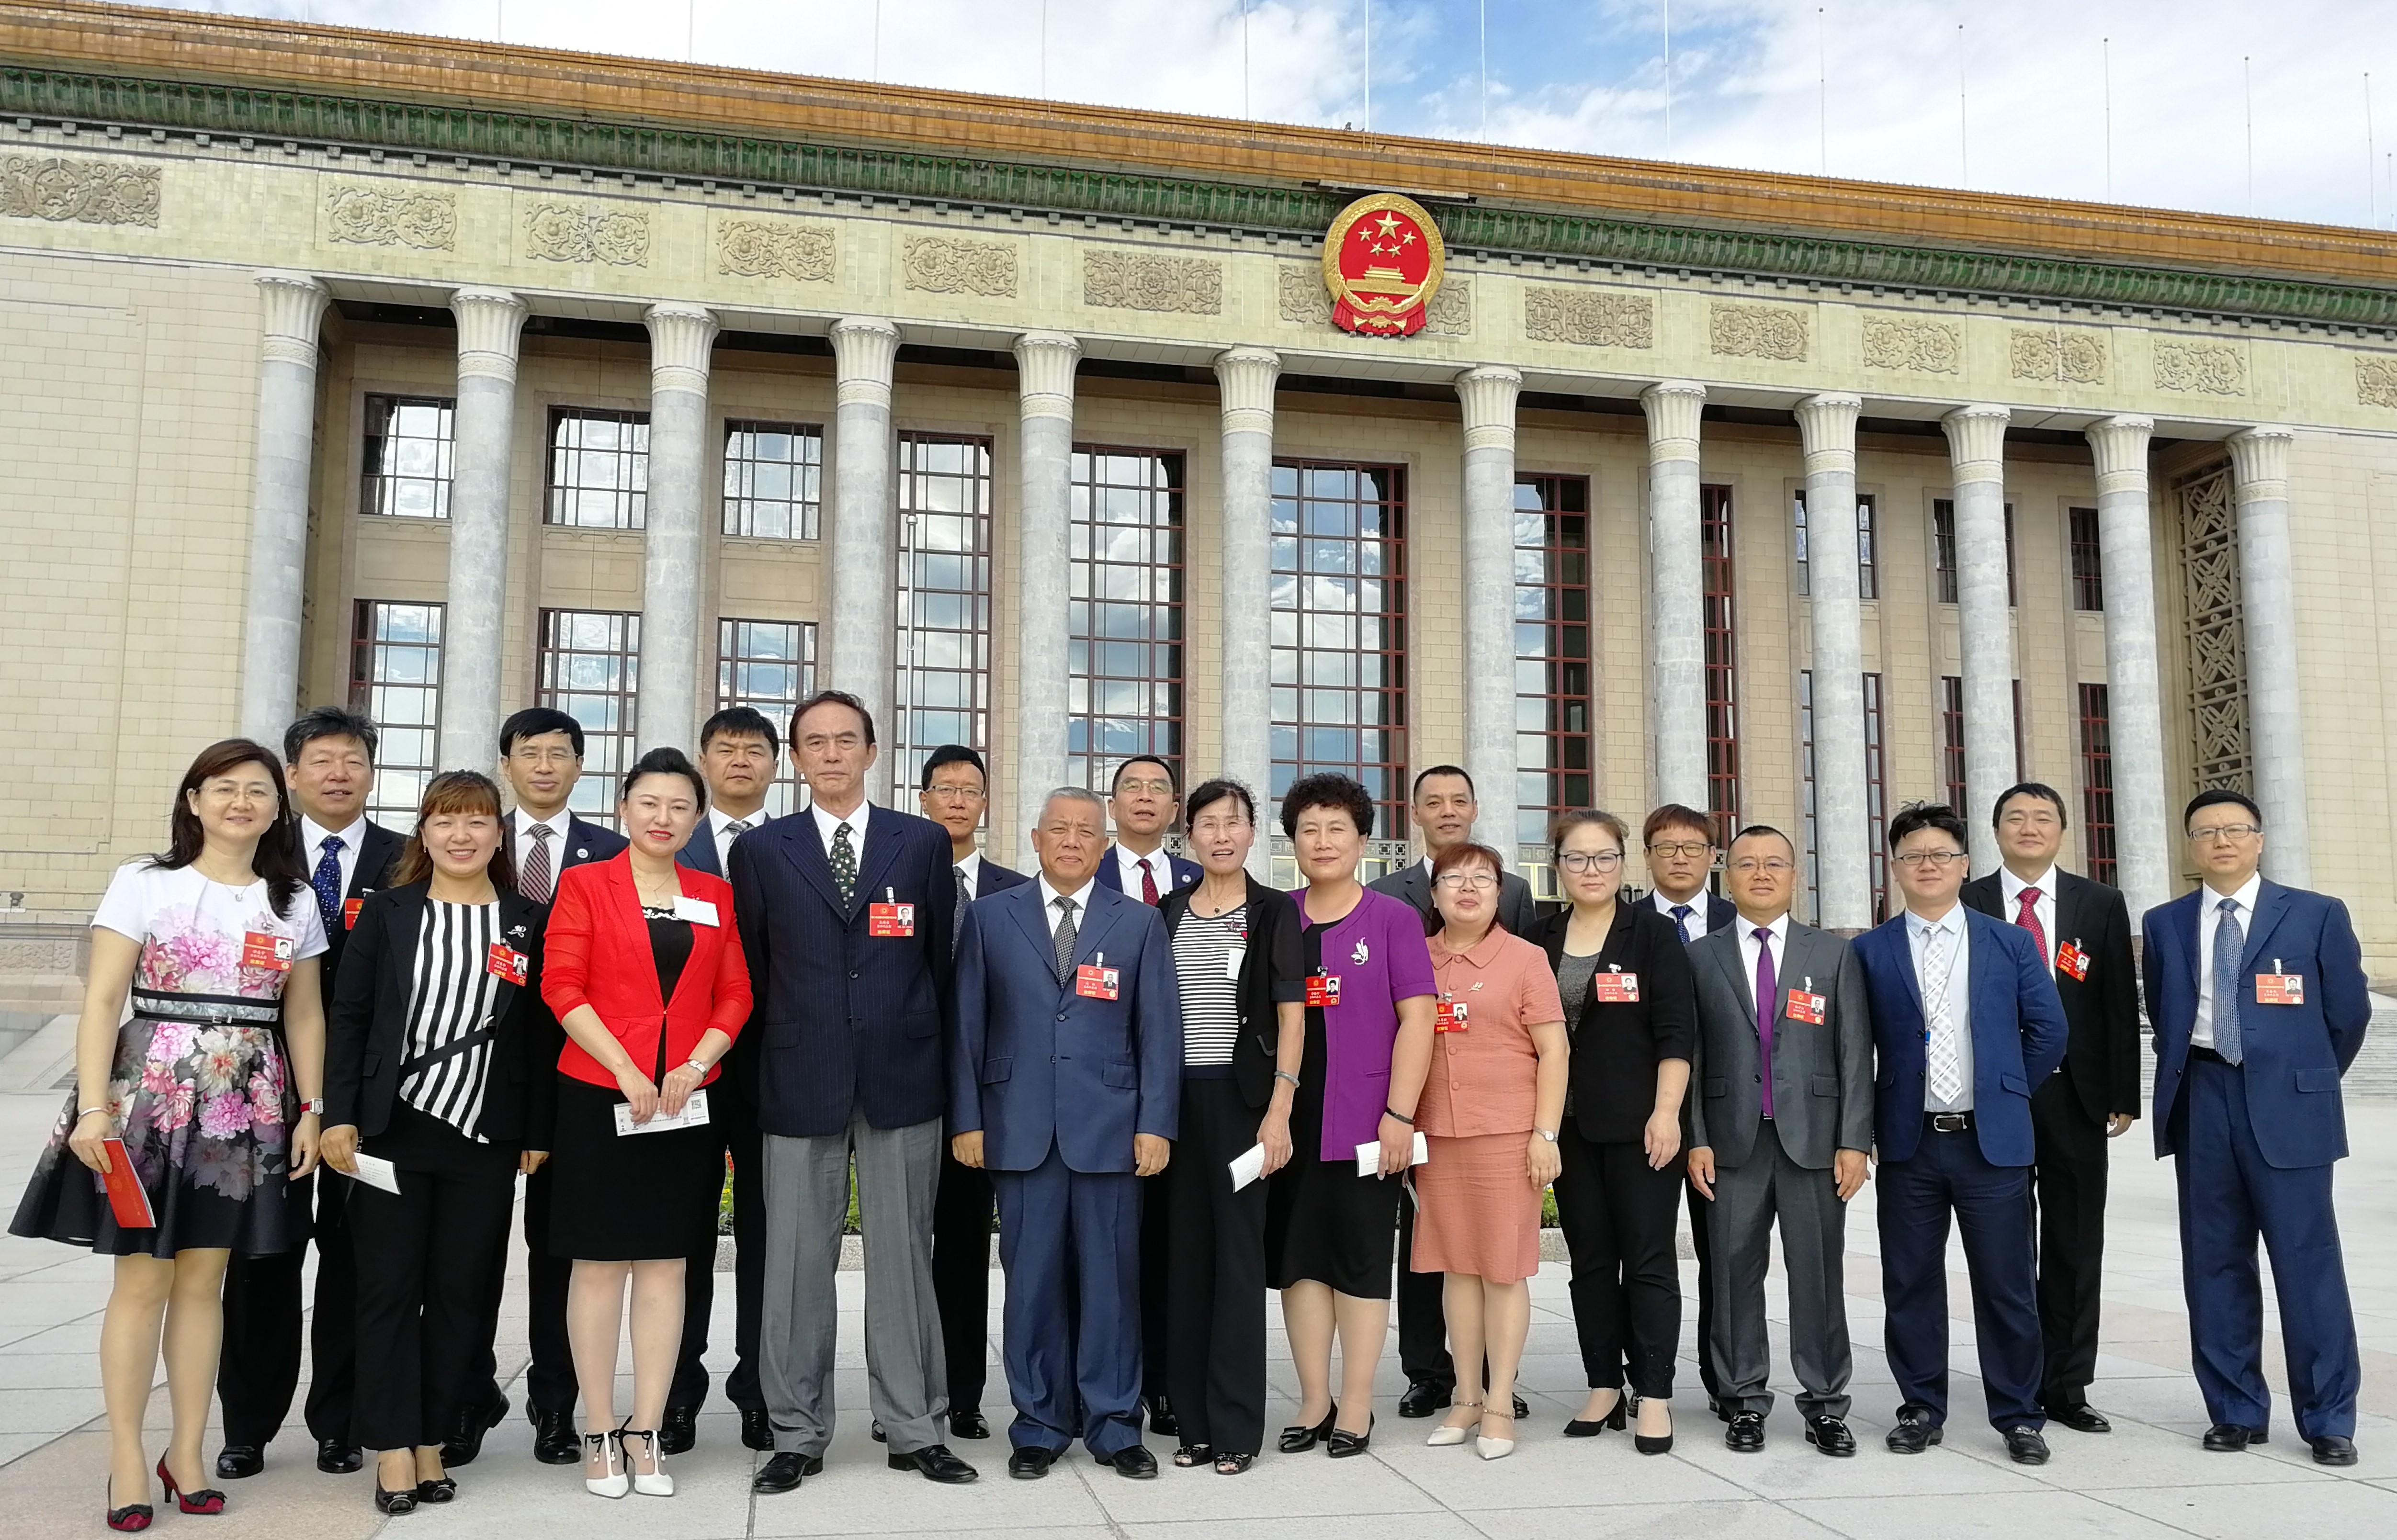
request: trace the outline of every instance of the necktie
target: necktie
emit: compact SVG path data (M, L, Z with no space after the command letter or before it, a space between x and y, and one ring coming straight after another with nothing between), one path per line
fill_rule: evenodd
M1949 1009L1948 985L1950 962L1946 927L1935 927L1926 931L1921 982L1927 1024L1926 1034L1927 1085L1933 1099L1943 1104L1953 1102L1962 1091L1962 1074Z
M1142 877L1142 901L1152 908L1159 903L1159 894L1153 869L1147 857L1142 857L1139 864Z
M2212 1031L2215 1051L2233 1065L2243 1062L2243 1034L2240 1011L2239 975L2244 943L2236 899L2222 898L2217 905L2220 916L2215 935L2212 966Z
M837 826L830 852L829 862L843 905L848 906L852 903L858 873L855 852L852 845L850 825L844 821Z
M1670 912L1675 923L1681 943L1686 946L1692 940L1688 923L1694 915L1693 906L1686 904L1678 904L1673 906Z
M533 846L525 858L519 888L523 895L542 904L551 902L555 887L553 863L547 842L555 837L555 831L547 824L536 824L529 832Z
M717 851L720 869L729 877L729 852L733 842L752 826L748 820L736 820L726 823L721 832L721 843Z
M326 931L329 934L338 928L342 907L341 877L339 854L345 845L340 836L328 836L323 842L321 856L312 874L311 882L317 898Z
M968 906L971 897L970 884L965 868L959 865L953 868L957 888L953 921L952 945L954 955L957 941L961 934Z
M2054 955L2050 950L2048 939L2036 913L2036 904L2041 896L2041 890L2035 887L2024 889L2020 895L2018 912L2015 922L2029 932L2042 958L2053 965Z
M1072 899L1061 896L1052 903L1061 917L1054 930L1054 967L1061 984L1071 976L1073 966L1072 959L1078 933L1073 916L1077 905Z
M1767 1119L1774 1117L1772 1053L1774 1024L1777 1014L1777 974L1771 948L1771 930L1760 926L1751 932L1760 945L1755 978L1755 997L1761 1059L1761 1113ZM1688 913L1687 906L1681 906L1681 913Z

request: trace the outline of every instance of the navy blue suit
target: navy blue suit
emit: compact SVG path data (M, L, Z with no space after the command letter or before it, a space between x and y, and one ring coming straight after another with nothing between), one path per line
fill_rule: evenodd
M1159 899L1166 892L1197 883L1203 876L1203 869L1198 863L1159 850L1156 853L1164 854L1171 871L1171 882L1159 891ZM1119 848L1111 843L1102 856L1094 878L1098 885L1112 891L1122 892ZM1138 899L1141 895L1132 893L1128 895Z
M2036 1292L2036 1255L2029 1183L2035 1154L2030 1093L2064 1059L2069 1029L2049 963L2026 931L1961 905L1968 948L1968 1010L1973 1065L1971 1129L1955 1132L1932 1132L1924 1112L1927 1023L1904 912L1853 943L1864 973L1876 1037L1876 1141L1880 1158L1878 1215L1882 1254L1886 1353L1905 1408L1936 1427L1948 1420L1948 1325L1946 1255L1951 1210L1963 1241L1974 1300L1978 1355L1990 1422L1999 1429L2043 1426L2044 1353Z
M1016 1414L1011 1442L1061 1452L1078 1431L1093 1455L1105 1459L1140 1440L1142 1370L1135 1134L1173 1138L1178 1131L1182 1028L1171 940L1161 917L1137 900L1091 884L1071 960L1117 971L1117 999L1086 998L1056 973L1051 914L1037 882L978 900L969 908L957 959L956 1037L949 1062L951 1131L980 1133L1000 1208L1001 1261L1007 1275L1003 1355Z
M2348 1153L2339 1078L2360 1051L2371 1012L2357 940L2344 904L2329 896L2262 882L2238 971L2241 1065L2190 1054L2199 987L2199 926L2216 924L2217 895L2203 887L2144 916L2146 1000L2157 1057L2153 1122L2158 1156L2176 1156L2184 1276L2196 1373L2211 1421L2263 1430L2269 1426L2270 1392L2261 1369L2262 1310L2256 1253L2259 1235L2272 1263L2297 1428L2305 1439L2352 1436L2360 1364L2333 1203L2333 1163ZM2254 979L2263 971L2300 976L2303 1004L2260 1005Z

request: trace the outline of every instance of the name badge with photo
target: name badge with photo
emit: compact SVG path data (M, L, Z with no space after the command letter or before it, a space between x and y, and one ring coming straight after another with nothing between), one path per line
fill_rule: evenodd
M1461 1032L1469 1029L1469 1008L1466 1002L1451 1000L1444 998L1436 1001L1435 1033Z
M242 959L243 968L261 969L277 972L288 972L292 967L296 944L294 938L258 931L249 931L245 934Z
M1081 998L1112 1001L1119 998L1119 970L1105 965L1102 953L1094 962L1077 967L1075 984L1077 995Z
M911 903L893 903L891 891L886 889L886 901L869 904L869 935L877 938L911 938L915 932L915 905Z
M2304 983L2302 974L2275 972L2256 975L2255 980L2257 1005L2298 1006L2304 1004Z
M2084 981L2091 966L2091 958L2076 942L2067 942L2059 946L2056 960L2056 969L2076 981Z
M1309 975L1306 982L1306 1005L1311 1008L1322 1008L1336 1007L1340 1002L1341 976L1318 973Z
M1809 1024L1824 1024L1827 1019L1828 1000L1826 997L1801 988L1790 988L1786 993L1784 1012L1789 1020Z
M504 943L494 943L489 946L487 958L487 971L510 984L521 986L528 983L529 959L527 956L515 950Z
M1639 976L1635 973L1612 971L1594 974L1590 983L1595 998L1601 1003L1637 1003L1640 998Z

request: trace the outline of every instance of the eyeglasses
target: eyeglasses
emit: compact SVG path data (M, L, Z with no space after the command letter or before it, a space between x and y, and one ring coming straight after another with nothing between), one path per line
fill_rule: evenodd
M1498 887L1498 877L1486 871L1452 872L1441 875L1437 880L1437 885L1453 891L1463 891L1468 888L1477 891L1491 891Z
M1709 841L1688 841L1675 843L1660 842L1648 845L1646 849L1650 855L1666 859L1680 857L1694 859L1707 855L1713 848Z
M1574 851L1559 854L1556 864L1563 871L1577 874L1592 872L1614 872L1621 866L1624 858L1620 851L1587 852Z
M1746 876L1761 872L1778 875L1792 871L1795 864L1785 858L1743 858L1731 864L1729 869L1734 875Z
M1961 850L1916 850L1895 854L1892 859L1897 864L1911 869L1918 869L1927 865L1935 868L1943 868L1968 859L1967 851Z
M937 784L927 789L925 796L935 799L957 802L974 802L983 800L986 795L981 787L948 784Z
M2189 830L2188 837L2193 842L2211 842L2230 843L2263 833L2262 827L2250 824L2230 824Z
M1164 797L1172 797L1174 785L1168 780L1126 780L1118 783L1115 789L1116 795L1143 794Z

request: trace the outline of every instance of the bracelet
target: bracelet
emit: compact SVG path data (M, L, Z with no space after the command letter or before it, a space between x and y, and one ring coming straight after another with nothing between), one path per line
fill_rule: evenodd
M1274 1079L1288 1081L1295 1090L1301 1087L1301 1081L1296 1075L1278 1069L1274 1073Z
M105 1113L107 1109L104 1105L80 1108L77 1114L78 1121L81 1118L97 1113Z
M713 1066L693 1057L686 1062L686 1067L691 1068L700 1074L703 1078L712 1072Z
M1398 1112L1393 1108L1386 1105L1385 1116L1395 1119L1411 1128L1414 1126L1414 1119L1408 1116Z

